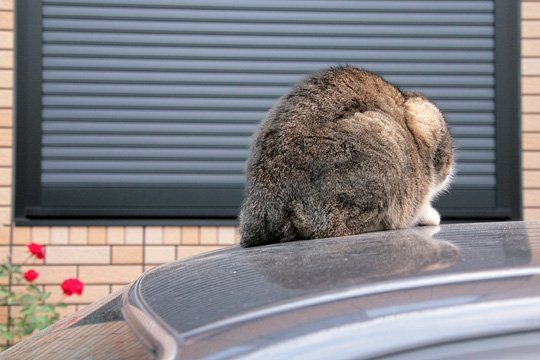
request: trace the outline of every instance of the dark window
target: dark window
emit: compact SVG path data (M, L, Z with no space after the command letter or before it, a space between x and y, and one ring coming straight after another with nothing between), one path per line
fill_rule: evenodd
M17 94L16 101L17 143L15 216L17 223L92 219L161 221L183 219L225 221L235 218L241 200L244 182L243 169L249 150L249 139L267 110L289 86L311 72L331 65L346 63L364 67L409 90L422 91L434 99L446 113L459 149L458 174L451 193L441 198L437 205L447 219L516 219L520 217L518 78L519 45L518 26L518 1L439 2L435 1L350 1L325 2L315 1L275 2L227 1L218 3L193 1L45 0L40 4L17 1Z

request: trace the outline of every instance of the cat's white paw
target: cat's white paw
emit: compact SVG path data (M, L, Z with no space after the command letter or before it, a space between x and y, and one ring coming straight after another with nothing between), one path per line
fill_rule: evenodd
M424 213L420 220L420 224L425 225L432 226L439 225L440 223L440 216L439 214L433 207L429 206Z
M424 237L428 238L432 238L433 237L439 232L440 232L440 226L421 226L415 228L415 231Z

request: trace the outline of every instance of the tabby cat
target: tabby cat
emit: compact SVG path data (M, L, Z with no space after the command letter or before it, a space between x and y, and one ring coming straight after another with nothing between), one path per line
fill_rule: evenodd
M371 231L406 228L417 224L436 225L440 223L440 215L431 205L432 200L447 187L452 177L454 160L452 140L443 114L429 99L419 93L402 91L376 74L350 66L342 66L324 70L307 77L285 94L269 112L254 136L247 168L247 186L240 214L241 245L246 247L297 240L345 236Z

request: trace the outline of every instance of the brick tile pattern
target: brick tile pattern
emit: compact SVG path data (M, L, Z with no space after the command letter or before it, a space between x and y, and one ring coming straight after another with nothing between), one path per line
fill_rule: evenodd
M522 143L523 189L523 196L524 216L525 220L540 220L540 100L540 2L523 0L521 5L522 9L521 35L522 75Z
M112 264L143 264L143 245L129 245L121 246L112 246Z
M53 244L68 244L69 242L69 228L67 227L52 227L51 230L51 234L50 243Z
M88 228L86 227L70 227L69 230L69 236L68 240L70 245L71 244L84 245L88 243Z
M125 244L141 245L143 244L144 232L144 231L143 227L126 227L125 230Z
M151 244L158 245L163 243L163 229L162 227L152 226L147 226L149 227L145 227L144 233L145 239L146 244Z
M191 227L183 227L181 230L182 234L181 238L181 242L182 244L191 245L195 245L199 244L199 236L200 232L199 227L189 226Z
M177 227L164 227L163 232L163 243L169 245L177 245L181 243L181 228Z
M11 230L13 230L13 243L16 244L25 244L30 242L31 240L31 228L29 227L15 227Z
M111 246L96 246L84 245L70 246L48 245L46 248L46 264L110 264L111 260Z
M14 31L13 0L1 0L0 3L0 225L9 225L11 222L11 209L12 201L11 190L13 131L12 111L13 97L13 76L14 62L13 58L14 50L14 41L13 37ZM3 232L0 236L5 235Z
M176 260L175 259L175 246L171 245L160 245L162 246L146 245L144 251L144 264L160 264Z
M88 242L90 244L96 245L105 244L107 243L107 232L105 227L90 227L89 229Z
M0 225L0 245L9 245L11 242L11 227L9 226Z
M51 231L49 227L32 227L31 230L31 240L34 242L41 244L50 244L50 235Z
M231 245L235 243L236 241L236 231L235 233L236 228L234 227L219 227L217 230L217 243L221 245Z
M124 242L125 231L123 227L118 226L115 226L111 227L107 227L106 231L107 237L107 244L123 244Z

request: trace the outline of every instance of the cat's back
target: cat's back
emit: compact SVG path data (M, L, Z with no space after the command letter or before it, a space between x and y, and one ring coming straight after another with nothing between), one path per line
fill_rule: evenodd
M404 96L397 88L380 77L368 71L349 66L341 66L322 71L308 77L291 89L291 91L282 97L265 118L253 140L251 157L248 164L248 178L252 176L259 178L260 182L279 187L286 179L297 179L340 166L349 166L361 157L367 158L373 153L378 152L396 139L403 143L403 136L407 136L403 119L403 110ZM378 157L381 162L386 160L382 157ZM388 134L393 139L385 139ZM374 165L366 162L366 166Z
M381 111L393 117L402 117L404 98L403 94L393 85L389 83L379 76L368 71L350 66L340 66L318 72L308 77L292 88L290 92L281 98L269 115L266 121L290 125L295 123L314 127L329 122L333 123L358 112L373 111Z

